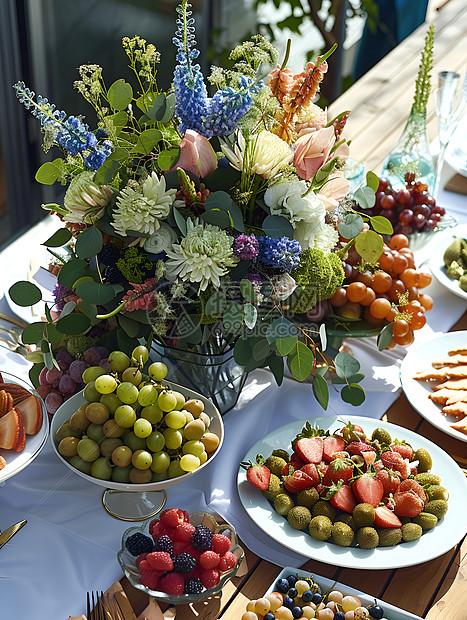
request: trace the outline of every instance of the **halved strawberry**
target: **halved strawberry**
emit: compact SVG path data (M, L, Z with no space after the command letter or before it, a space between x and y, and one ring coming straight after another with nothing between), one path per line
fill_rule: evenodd
M383 483L372 475L366 473L355 480L352 486L352 489L355 496L360 503L368 503L375 507L380 503L384 493Z
M402 524L398 517L390 510L385 506L378 506L375 510L375 515L374 524L376 527L387 528L401 528Z
M296 469L301 469L306 463L306 461L305 461L298 456L299 455L294 452L293 452L290 458L290 462L294 467Z
M301 471L305 472L311 478L313 482L312 486L316 486L320 481L320 477L317 469L315 464L311 463L308 463L301 468Z
M366 451L361 454L361 455L364 460L367 467L372 464L373 464L376 458L376 453L373 451Z
M292 463L293 462L288 462L281 470L281 476L286 476L291 475L296 468Z
M311 477L303 471L299 470L295 470L291 476L287 476L284 480L284 486L286 490L290 493L297 493L305 489L312 488L310 487L315 486Z
M295 446L295 451L300 458L306 463L320 463L323 457L324 445L323 439L320 437L313 437L309 438L305 437L298 440Z
M422 512L424 506L424 502L414 490L406 490L408 491L396 492L394 495L394 513L399 516L404 517L414 517L418 515Z
M257 488L262 491L268 491L271 474L270 470L264 465L265 459L258 453L254 464L250 462L244 462L239 465L248 471L246 473L247 480Z
M365 452L373 451L373 448L364 442L362 441L354 441L346 445L347 452L352 455L356 454L361 455Z
M348 459L342 459L334 459L329 465L327 472L327 476L329 477L330 481L336 483L341 479L345 485L352 478L353 474L354 465L352 461Z
M16 408L21 411L23 417L26 434L30 435L34 435L38 433L42 426L43 416L42 408L38 398L32 395L16 405Z
M333 435L324 438L323 443L323 459L328 462L332 461L335 457L335 453L344 451L345 446L345 442L343 438Z
M21 444L23 440L24 430L24 422L23 424L21 413L15 408L0 418L0 448L9 449L15 449L17 445Z
M0 385L0 390L4 390L9 393L10 393L13 399L13 406L16 406L20 402L26 398L28 398L31 394L27 389L19 385L12 383L5 383L1 382Z
M332 485L325 496L334 507L348 513L352 513L357 503L357 502L350 486L340 483L337 485ZM333 494L329 497L330 492Z
M397 490L401 482L400 478L394 470L382 469L376 473L376 478L382 482L384 491L384 497L386 497L390 494L394 494Z
M397 442L390 445L391 450L397 452L401 455L403 459L407 459L410 461L412 460L414 453L413 449L409 444L402 442Z

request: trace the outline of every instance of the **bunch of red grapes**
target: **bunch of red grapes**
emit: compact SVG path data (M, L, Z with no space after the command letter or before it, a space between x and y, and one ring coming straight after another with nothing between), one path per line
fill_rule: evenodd
M387 348L391 348L397 344L407 346L415 340L413 332L423 327L426 322L425 312L433 308L433 300L429 295L419 292L431 283L432 278L429 273L415 270L414 253L410 250L408 238L402 234L396 234L389 241L378 260L379 269L373 272L357 269L363 260L352 245L344 262L345 279L342 287L338 288L329 301L337 315L347 318L357 319L361 318L374 325L383 326L393 322L393 340Z
M435 200L428 192L428 186L424 183L415 181L415 176L412 172L405 175L406 189L394 190L388 180L380 178L374 207L364 212L368 215L380 215L385 217L392 223L395 233L409 235L415 232L433 231L438 225L445 213L445 209L437 205Z

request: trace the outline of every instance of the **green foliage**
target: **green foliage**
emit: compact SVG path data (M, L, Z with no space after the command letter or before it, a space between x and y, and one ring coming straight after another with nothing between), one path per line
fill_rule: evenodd
M325 255L320 249L308 249L303 251L300 257L300 263L297 269L292 272L292 276L301 288L301 292L299 297L291 306L293 312L300 314L304 313L311 309L318 301L329 299L334 293L337 288L342 285L344 278L344 272L341 259L335 254L331 254Z
M421 54L419 69L415 84L415 92L413 105L416 110L421 112L426 109L428 99L431 89L431 71L433 67L434 41L435 26L432 24L428 29L425 39L425 44Z

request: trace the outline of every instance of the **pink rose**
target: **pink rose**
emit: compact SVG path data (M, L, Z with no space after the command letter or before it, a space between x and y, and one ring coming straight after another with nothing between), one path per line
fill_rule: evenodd
M319 191L318 194L325 206L326 210L332 210L338 206L339 201L343 199L347 193L349 188L349 181L346 179L341 171L335 171L328 179L324 185Z
M335 142L334 127L330 127L318 130L304 135L295 141L294 165L300 178L307 180L311 179L322 165L328 160L331 149Z
M217 167L217 157L208 139L193 130L188 129L180 143L180 157L177 163L169 172L181 167L185 171L193 173L197 177L205 178L211 174Z

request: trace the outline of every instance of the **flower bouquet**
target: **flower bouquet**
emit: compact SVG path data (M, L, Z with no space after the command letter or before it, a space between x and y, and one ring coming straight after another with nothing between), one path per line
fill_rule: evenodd
M264 37L258 35L232 50L230 68L213 67L207 83L196 60L198 53L189 2L180 2L174 43L178 53L173 82L165 92L157 83L157 67L161 57L155 47L137 36L123 39L123 46L136 81L136 88L121 78L108 87L98 65L82 65L75 86L97 113L97 128L91 131L83 119L68 115L19 82L14 86L19 99L40 121L46 149L58 144L64 155L42 165L35 178L46 185L58 182L67 187L63 204L42 205L61 220L63 225L45 244L56 259L55 306L45 306L44 320L26 327L22 340L41 349L30 354L35 382L42 368L57 368L57 351L66 350L78 359L90 346L131 351L135 345L149 342L164 355L178 351L174 365L181 368L196 356L212 361L197 364L201 373L227 355L244 376L257 367L269 368L280 385L286 363L294 379L313 381L314 395L325 409L329 398L326 373L333 371L335 384L343 384L342 398L357 405L364 400L358 361L345 352L326 357L327 330L337 322L350 334L357 316L334 309L327 301L342 289L345 277L356 279L359 271L344 261L351 249L358 251L361 272L379 271L378 260L385 250L381 234L393 232L386 218L355 213L356 201L366 208L373 206L379 179L370 171L366 185L344 200L349 185L341 170L350 149L343 135L348 111L331 120L313 101L324 76L332 49L295 76L286 66L287 58L277 66L278 53ZM9 290L13 300L23 306L38 302L40 293L32 283L18 282ZM371 334L386 329L380 347L391 343L394 311L390 319L378 318ZM65 259L52 249L62 246L68 251ZM357 321L362 336L369 324ZM210 376L208 383L218 383L220 374Z

